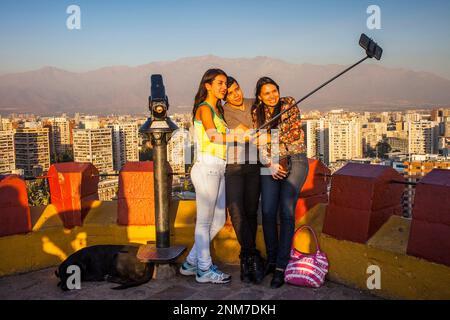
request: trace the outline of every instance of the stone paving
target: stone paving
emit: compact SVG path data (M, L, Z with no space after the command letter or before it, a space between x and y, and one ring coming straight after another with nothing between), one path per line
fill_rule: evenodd
M381 299L366 292L346 287L342 285L327 281L322 288L316 289L302 288L286 285L278 289L270 289L270 276L266 277L261 285L247 284L242 283L239 278L239 265L220 264L225 272L232 274L233 279L231 283L223 285L205 284L200 284L196 282L194 277L187 277L177 274L175 278L168 280L152 280L144 285L124 290L110 290L116 285L108 282L83 282L81 290L63 292L57 285L58 280L54 274L55 267L19 275L8 276L0 278L0 300L38 300L42 299L49 300L115 300L119 299L130 300L254 300L374 300Z

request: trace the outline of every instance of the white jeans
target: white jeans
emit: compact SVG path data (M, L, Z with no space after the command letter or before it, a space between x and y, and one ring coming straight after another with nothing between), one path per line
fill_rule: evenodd
M187 262L198 267L202 270L208 270L212 264L210 252L210 243L225 224L226 219L225 176L226 161L215 157L200 157L191 169L191 178L195 188L196 196L197 217L195 231L195 242L187 258Z

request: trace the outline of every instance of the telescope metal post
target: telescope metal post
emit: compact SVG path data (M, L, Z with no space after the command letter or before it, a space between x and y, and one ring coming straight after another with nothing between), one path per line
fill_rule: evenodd
M170 248L170 237L169 214L169 199L167 194L168 186L168 174L166 169L167 157L167 150L166 133L158 132L151 133L154 149L154 182L155 204L156 235L156 248Z

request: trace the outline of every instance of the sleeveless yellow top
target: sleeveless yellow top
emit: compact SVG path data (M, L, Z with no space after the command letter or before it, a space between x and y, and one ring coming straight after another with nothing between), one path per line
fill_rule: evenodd
M227 147L225 143L215 143L211 142L201 121L194 119L194 124L195 136L197 147L198 152L220 158L221 159L226 160L227 152ZM218 132L224 134L227 132L227 125L225 121L217 114L209 103L204 102L198 107L205 105L209 106L213 114L213 121Z

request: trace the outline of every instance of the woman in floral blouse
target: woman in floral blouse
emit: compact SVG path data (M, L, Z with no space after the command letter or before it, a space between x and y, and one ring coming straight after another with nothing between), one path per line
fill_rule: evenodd
M299 109L294 107L268 128L267 134L260 134L258 143L260 147L260 159L262 164L269 169L270 174L262 175L261 180L262 220L267 254L266 274L273 273L271 288L280 288L284 283L284 271L288 263L290 254L295 225L295 208L300 191L307 177L309 169ZM252 108L252 114L254 127L258 128L295 103L294 99L290 97L280 98L279 85L266 76L257 81L255 102ZM280 213L280 231L278 236L277 223L277 213Z

